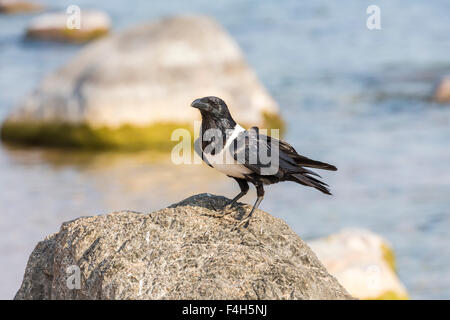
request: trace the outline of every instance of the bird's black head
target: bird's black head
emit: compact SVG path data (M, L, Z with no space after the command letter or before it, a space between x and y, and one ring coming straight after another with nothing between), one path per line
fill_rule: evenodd
M234 128L236 124L234 120L233 120L226 104L223 100L217 97L210 96L197 99L192 102L191 106L200 110L202 117L203 121L210 124L209 127L217 127L226 129L230 128Z

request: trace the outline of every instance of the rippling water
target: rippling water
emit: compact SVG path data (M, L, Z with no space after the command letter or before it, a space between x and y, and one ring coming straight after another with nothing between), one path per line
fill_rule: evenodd
M287 183L268 187L261 208L283 219L305 239L325 235L344 227L361 226L381 234L393 244L397 255L399 275L413 298L450 298L450 243L448 233L450 227L450 107L433 104L427 99L435 80L441 75L450 72L449 6L446 1L423 2L415 1L376 1L381 8L382 30L369 32L365 26L367 3L363 1L329 2L315 1L308 4L298 1L143 1L125 2L101 0L94 5L111 14L115 30L170 14L188 12L200 12L216 17L235 38L265 85L280 105L289 130L286 139L305 155L333 163L340 169L337 173L324 173L323 177L332 187L335 197L327 197L314 190ZM208 192L234 196L238 189L234 182L203 166L175 166L164 156L147 152L131 154L62 152L55 150L10 148L4 145L0 147L0 298L11 298L19 287L28 257L37 241L58 230L61 223L77 217L124 209L150 212L199 192ZM79 50L79 46L24 42L22 36L31 15L18 16L0 16L0 119L49 72L65 62ZM55 8L66 8L72 1L43 1ZM86 1L77 1L80 6L93 7ZM254 190L244 201L253 201Z

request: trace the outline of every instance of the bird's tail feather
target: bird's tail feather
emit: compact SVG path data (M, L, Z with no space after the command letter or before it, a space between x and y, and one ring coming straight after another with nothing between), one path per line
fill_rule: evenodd
M293 181L308 186L315 188L322 192L326 194L331 195L331 193L329 189L327 184L317 179L306 174L303 174L299 173L290 175L294 178Z
M299 156L295 158L296 163L301 166L314 168L326 170L337 171L336 167L330 164L310 159L306 157L302 156L299 155Z

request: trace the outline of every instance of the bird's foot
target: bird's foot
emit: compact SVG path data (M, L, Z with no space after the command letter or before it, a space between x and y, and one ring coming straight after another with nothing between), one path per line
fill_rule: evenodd
M231 203L227 203L229 204L225 204L222 208L219 208L215 207L212 203L211 205L214 211L218 212L221 211L227 211L235 204Z
M223 211L223 215L228 215L236 211L233 207L234 207L234 203L230 203L226 205L225 205L222 210Z
M249 225L250 220L257 206L258 202L258 200L256 204L256 205L252 207L252 208L249 214L244 218L241 221L237 226L232 229L233 230L235 230L243 226L245 228L247 228Z
M235 231L241 228L241 227L246 228L249 226L250 218L251 217L246 217L246 218L242 220L235 226L231 229L231 231Z
M234 212L233 207L228 204L221 208L217 208L213 205L211 203L212 208L214 212L209 213L206 215L218 218L222 218Z
M234 231L242 227L245 228L247 228L251 219L253 211L251 211L250 214L249 214L238 223L232 230L233 231Z
M227 215L223 213L218 213L211 212L203 214L210 217L219 218L223 218ZM218 212L217 209L216 212Z
M211 205L212 209L217 212L218 211L220 211L220 209L216 208L212 203Z

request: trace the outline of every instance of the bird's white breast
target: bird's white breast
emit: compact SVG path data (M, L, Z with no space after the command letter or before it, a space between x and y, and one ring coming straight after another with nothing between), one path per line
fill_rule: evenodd
M204 153L204 156L211 165L217 170L229 176L240 178L244 178L244 175L252 173L252 171L236 161L230 151L229 147L241 132L246 130L239 125L237 123L230 137L227 140L222 150L214 155Z

